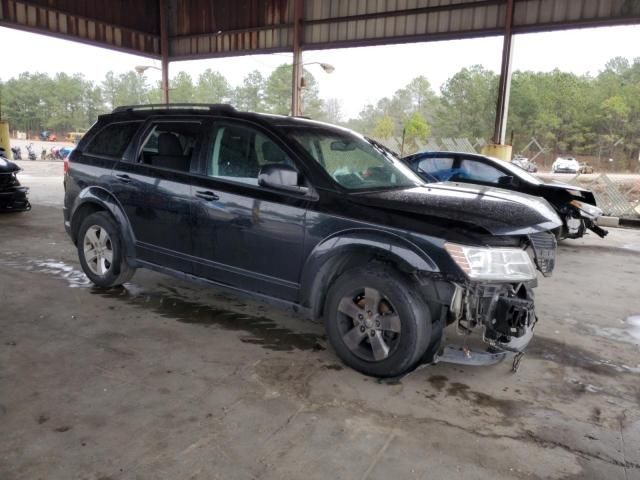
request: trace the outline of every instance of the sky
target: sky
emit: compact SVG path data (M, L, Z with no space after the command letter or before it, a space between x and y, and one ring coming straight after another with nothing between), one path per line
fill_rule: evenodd
M477 64L499 73L502 43L500 36L487 38L303 52L303 62L324 62L335 66L335 72L327 74L317 65L306 66L318 81L321 98L338 98L344 118L354 118L365 105L392 94L417 76L424 75L437 92L445 81L462 68ZM555 32L515 35L513 43L513 70L551 71L556 68L578 74L597 74L609 59L620 56L632 59L640 56L640 25L620 27L606 27ZM119 73L132 71L136 65L160 65L159 61L68 41L0 27L1 60L0 79L6 80L26 71L53 74L62 70L68 74L82 73L90 80L100 82L109 70ZM291 54L278 54L245 56L232 58L174 62L170 64L170 77L183 69L195 78L208 67L221 72L233 86L239 85L246 74L255 69L259 70L266 76L280 64L292 62ZM160 80L160 71L147 70L146 77L151 83Z

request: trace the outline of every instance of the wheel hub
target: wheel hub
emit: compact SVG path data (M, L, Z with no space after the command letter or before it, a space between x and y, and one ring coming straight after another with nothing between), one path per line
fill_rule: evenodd
M387 299L383 298L382 294L375 289L365 288L363 294L359 294L356 298L348 296L343 298L340 302L338 309L340 313L347 317L344 326L343 340L349 349L356 355L368 361L381 361L388 357L397 342L400 332L400 319Z
M96 275L103 276L110 270L113 259L113 246L110 238L105 229L98 225L93 225L85 233L83 245L85 260L89 269Z

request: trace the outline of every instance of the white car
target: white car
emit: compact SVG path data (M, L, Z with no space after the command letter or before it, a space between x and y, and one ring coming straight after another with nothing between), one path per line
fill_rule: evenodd
M578 173L580 166L579 162L575 158L571 157L558 157L554 162L552 166L552 173Z

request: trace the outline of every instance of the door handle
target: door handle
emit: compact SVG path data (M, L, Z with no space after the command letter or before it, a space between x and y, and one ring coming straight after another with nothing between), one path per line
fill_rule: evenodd
M131 177L125 174L116 174L115 177L119 180L125 183L129 183L131 181Z
M214 192L206 190L207 191L196 191L196 196L205 200L209 201L218 200L219 198Z

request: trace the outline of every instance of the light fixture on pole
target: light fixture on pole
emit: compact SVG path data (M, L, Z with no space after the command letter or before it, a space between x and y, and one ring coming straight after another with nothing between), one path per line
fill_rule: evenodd
M159 71L163 73L163 79L161 82L161 86L163 101L163 103L168 104L169 102L169 88L168 79L165 78L166 76L162 68L152 65L138 65L133 68L140 75L144 74L145 71L149 69L154 69Z
M293 93L292 112L293 117L301 115L302 111L301 95L302 89L306 86L302 67L310 65L319 65L325 73L330 74L334 72L336 68L332 65L324 62L308 62L296 65L294 62L293 68L294 72L299 71L299 75L294 75ZM301 68L296 68L297 66Z

